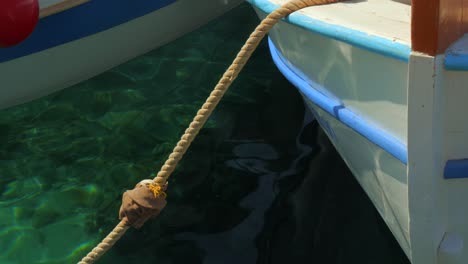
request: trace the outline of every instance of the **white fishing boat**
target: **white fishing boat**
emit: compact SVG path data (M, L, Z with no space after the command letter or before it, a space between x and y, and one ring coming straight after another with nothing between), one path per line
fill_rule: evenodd
M468 34L468 10L468 1L428 0L397 1L385 0L357 0L306 8L294 13L275 26L269 35L271 55L278 68L300 91L307 105L376 207L406 254L413 264L468 264L468 209L464 204L468 199L468 83ZM249 0L262 19L288 0Z
M0 49L0 108L12 106L43 96L85 80L166 43L204 24L242 2L242 0L157 0L143 1L121 0L38 0L21 0L6 0L0 4L0 10L7 11L5 4L10 8L16 8L28 15L39 14L39 20L28 38L14 46ZM0 13L0 21L4 21L11 13ZM0 33L8 32L8 27L0 25ZM34 11L34 3L39 11ZM17 34L16 30L11 34ZM27 9L28 4L31 8Z

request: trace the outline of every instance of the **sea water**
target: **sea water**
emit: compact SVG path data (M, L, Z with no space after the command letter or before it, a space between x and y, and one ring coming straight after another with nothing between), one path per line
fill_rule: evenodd
M396 264L409 262L372 205L326 137L304 108L300 95L282 76L271 61L267 45L264 40L194 142L169 181L168 205L159 217L148 222L139 230L131 229L98 263L219 264L241 263ZM161 166L194 115L257 23L257 18L249 4L242 4L224 16L190 34L87 81L33 102L0 111L0 264L75 263L97 244L117 223L121 194L141 180L152 176Z

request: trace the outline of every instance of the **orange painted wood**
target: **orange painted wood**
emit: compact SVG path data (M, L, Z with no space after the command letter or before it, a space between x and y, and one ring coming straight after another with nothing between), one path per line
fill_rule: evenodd
M447 48L452 43L468 32L468 0L412 0L412 26L411 30L412 50L432 55L443 53Z
M412 50L432 55L434 55L437 49L438 29L439 0L413 0L412 3L411 42L412 40Z

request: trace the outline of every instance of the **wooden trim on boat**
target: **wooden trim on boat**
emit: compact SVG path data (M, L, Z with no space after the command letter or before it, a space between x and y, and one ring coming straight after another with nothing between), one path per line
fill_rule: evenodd
M67 10L83 4L88 2L91 0L65 0L63 1L44 8L40 10L39 18L41 19Z
M432 55L436 54L437 46L437 42L436 44L438 29L438 18L439 6L438 4L439 0L412 0L412 13L411 32L412 50Z
M413 51L421 52L432 56L438 54L445 52L449 45L465 34L468 30L468 0L412 0L412 26L411 31L412 47ZM467 11L465 15L463 11Z

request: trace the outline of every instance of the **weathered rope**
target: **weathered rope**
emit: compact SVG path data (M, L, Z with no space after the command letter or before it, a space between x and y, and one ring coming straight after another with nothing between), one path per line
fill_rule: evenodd
M316 5L328 4L337 2L340 0L292 0L277 9L264 18L249 37L237 55L233 62L226 71L190 124L183 135L154 179L152 184L160 186L165 186L169 177L189 147L192 142L211 114L227 90L243 68L252 54L263 38L267 33L278 21L292 13L303 8ZM124 217L110 234L85 257L78 264L89 264L93 263L107 251L126 231L131 225Z
M125 220L123 220L119 222L119 223L101 242L78 263L80 264L84 264L93 263L112 247L125 233L130 226L130 225L127 224Z

